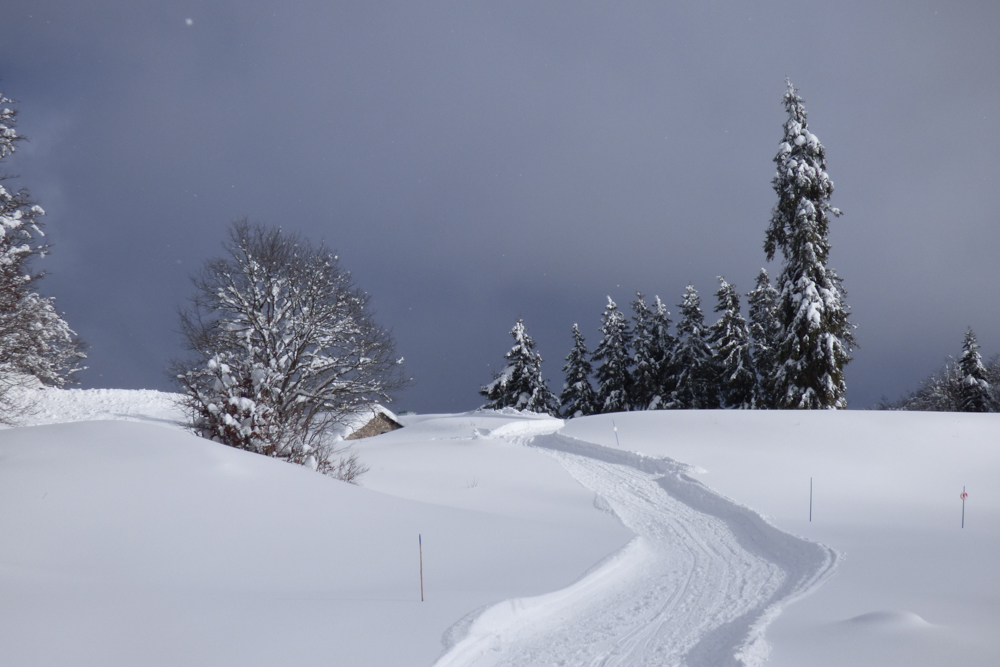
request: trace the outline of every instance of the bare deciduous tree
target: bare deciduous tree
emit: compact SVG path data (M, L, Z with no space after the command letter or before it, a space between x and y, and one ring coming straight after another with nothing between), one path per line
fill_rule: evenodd
M181 310L179 323L192 357L174 364L174 373L186 395L194 429L202 435L231 446L300 463L350 482L364 471L362 464L328 441L329 430L374 401L388 401L390 393L402 385L401 360L395 359L392 335L375 323L367 309L368 295L355 288L351 278L331 251L291 233L241 220L230 227L225 257L209 260L194 281L195 293L188 308Z
M41 385L63 387L81 369L80 362L85 357L82 344L55 308L54 299L42 296L34 290L43 273L31 271L31 260L46 254L50 247L41 240L44 236L40 219L44 212L24 189L10 190L2 184L11 177L0 175L0 423L14 423L30 407L18 395L17 389ZM16 144L23 139L15 130L16 111L5 106L12 101L0 94L0 160L16 151Z

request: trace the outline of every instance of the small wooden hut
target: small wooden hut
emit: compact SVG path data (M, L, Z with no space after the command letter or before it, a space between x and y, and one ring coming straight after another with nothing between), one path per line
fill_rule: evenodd
M355 440L370 437L402 428L403 426L393 413L379 405L372 407L371 413L367 415L364 413L358 415L360 425L355 430L345 437L345 440Z

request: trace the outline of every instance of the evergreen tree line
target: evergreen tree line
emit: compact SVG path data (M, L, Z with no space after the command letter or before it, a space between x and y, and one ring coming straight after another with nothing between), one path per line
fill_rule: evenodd
M985 365L982 360L975 334L970 327L966 332L960 359L947 361L939 370L924 380L916 390L894 402L884 399L877 404L878 409L897 410L963 412L1000 412L1000 357L995 356Z
M778 198L765 234L764 251L769 262L780 252L784 263L774 286L762 268L755 289L748 294L749 322L741 316L739 293L722 278L716 295L719 320L710 326L705 323L697 291L689 284L679 307L679 320L672 334L670 315L658 297L649 305L640 293L632 304L631 324L610 297L601 320L601 339L591 355L576 324L573 328L574 345L565 362L566 383L558 399L547 387L541 375L541 358L520 319L511 332L516 344L506 355L507 365L479 392L488 399L485 408L512 408L572 416L632 410L738 408L825 409L846 407L844 371L855 343L841 279L827 263L830 247L828 236L830 219L842 214L829 203L834 187L826 171L825 148L808 128L803 100L789 81L783 101L787 116L775 161L776 171L771 184Z
M669 312L658 295L650 304L640 292L631 303L631 317L626 317L610 297L601 318L601 340L591 352L577 323L572 328L573 345L563 367L565 382L558 397L550 390L541 372L542 359L520 318L510 331L515 343L505 356L508 364L479 392L487 398L486 409L512 408L569 417L614 412L653 409L772 408L778 405L774 392L774 362L780 331L777 321L778 292L771 284L766 270L760 270L756 288L748 294L750 322L740 313L740 296L735 287L720 277L715 311L721 315L713 325L706 324L697 290L689 284L679 305L680 319L674 328Z

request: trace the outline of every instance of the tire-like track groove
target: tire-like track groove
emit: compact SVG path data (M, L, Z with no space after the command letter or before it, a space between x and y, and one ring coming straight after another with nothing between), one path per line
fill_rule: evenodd
M517 667L565 666L614 667L635 666L760 667L769 653L762 632L784 605L818 586L833 569L837 555L826 547L780 532L752 511L719 496L685 474L687 467L669 459L649 458L550 433L536 434L514 432L507 437L541 448L558 460L579 483L595 492L595 502L615 513L637 536L627 546L570 587L547 595L499 603L460 625L464 636L436 663L436 667L498 666Z

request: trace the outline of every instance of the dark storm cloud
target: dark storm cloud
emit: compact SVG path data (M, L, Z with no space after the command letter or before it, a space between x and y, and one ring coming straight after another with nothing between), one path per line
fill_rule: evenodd
M994 131L1000 99L1000 8L990 3L624 3L43 2L4 2L5 37L0 44L0 90L20 100L20 130L32 139L8 165L46 208L54 250L45 287L93 348L84 386L170 387L163 367L180 351L174 309L190 291L187 276L218 250L227 221L244 215L326 240L373 298L382 322L392 327L416 385L402 396L398 407L424 411L474 408L477 389L501 363L512 321L522 315L546 360L546 373L557 389L574 321L595 345L598 319L608 293L625 306L636 289L675 305L689 280L700 290L707 311L720 273L746 293L764 260L761 242L774 197L769 185L784 115L779 101L788 75L806 98L811 128L826 145L836 204L846 212L832 227L832 264L844 278L862 346L848 370L849 398L855 408L901 393L959 348L964 327L972 324L986 353L1000 351L1000 315L994 305L1000 232L990 196L1000 175L1000 144Z

